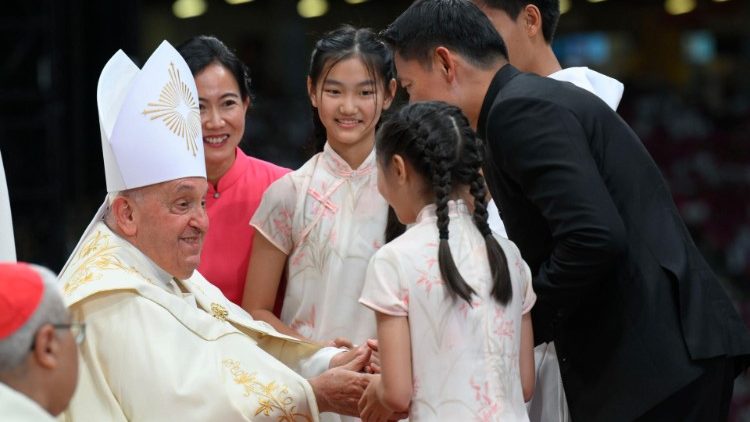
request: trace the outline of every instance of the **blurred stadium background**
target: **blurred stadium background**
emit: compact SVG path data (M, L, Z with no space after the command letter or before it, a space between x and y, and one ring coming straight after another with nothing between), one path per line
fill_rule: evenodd
M343 23L382 29L411 3L405 0L48 0L26 1L11 0L0 4L0 44L5 52L0 67L0 143L10 191L18 258L60 269L105 194L95 95L98 75L103 65L117 49L122 49L140 65L163 38L175 45L196 34L214 34L235 50L251 69L255 98L242 147L252 155L295 169L309 155L310 107L304 86L311 46L320 34ZM554 46L563 67L585 65L623 81L626 90L618 112L638 133L671 186L674 199L700 248L722 281L750 326L750 77L750 0L563 0L563 13ZM730 421L750 421L750 378L746 375L737 382Z

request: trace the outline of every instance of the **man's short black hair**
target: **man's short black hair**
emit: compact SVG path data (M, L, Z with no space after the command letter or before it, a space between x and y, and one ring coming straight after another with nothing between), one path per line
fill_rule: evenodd
M381 33L382 38L402 57L407 60L417 59L421 64L427 64L435 47L444 46L457 52L477 67L488 68L501 58L507 60L507 49L501 37L484 13L475 5L467 0L417 0Z
M490 8L504 11L509 17L515 21L523 8L527 5L534 5L539 9L542 20L542 30L545 41L550 45L556 31L560 16L560 7L559 0L476 0L475 2L482 4Z

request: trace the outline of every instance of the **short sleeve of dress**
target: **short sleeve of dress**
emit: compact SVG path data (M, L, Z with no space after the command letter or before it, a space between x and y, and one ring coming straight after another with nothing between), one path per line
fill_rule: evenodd
M522 314L528 313L532 308L536 301L536 295L533 289L532 276L530 269L524 260L517 246L511 241L507 239L500 239L498 235L496 237L503 247L507 257L509 268L511 273L518 272L514 276L520 280L519 286L522 293L523 291Z
M528 313L534 305L537 297L533 289L532 276L529 268L525 261L519 255L518 258L522 265L522 283L524 290L524 297L522 305L522 314Z
M291 252L294 243L292 235L292 224L296 203L297 191L290 172L270 185L264 193L260 204L250 222L253 227L280 250L287 255Z
M378 312L393 316L408 316L408 290L404 284L403 276L400 272L398 262L395 258L395 254L391 254L387 245L377 251L370 261L367 270L363 289L359 302L364 305Z

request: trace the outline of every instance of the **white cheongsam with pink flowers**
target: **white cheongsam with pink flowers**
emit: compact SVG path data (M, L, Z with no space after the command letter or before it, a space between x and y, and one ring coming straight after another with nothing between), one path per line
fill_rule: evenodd
M491 297L492 282L484 240L475 225L464 201L449 201L449 243L454 260L461 275L477 294L473 296L471 305L459 298L452 300L441 277L438 261L438 231L436 223L435 205L429 205L421 211L415 224L403 235L383 247L376 253L369 266L360 302L376 311L390 315L408 317L411 339L413 384L414 388L410 411L410 421L528 421L519 373L519 353L522 315L530 311L536 299L531 283L531 275L517 248L511 241L495 235L507 258L513 292L512 300L503 307Z
M323 151L314 156L299 169L280 178L268 188L250 224L288 256L287 267L288 280L280 319L305 337L318 341L330 340L339 337L346 337L357 345L377 335L373 312L358 303L370 257L383 245L388 205L377 190L377 173L374 149L356 171L352 169L327 143Z

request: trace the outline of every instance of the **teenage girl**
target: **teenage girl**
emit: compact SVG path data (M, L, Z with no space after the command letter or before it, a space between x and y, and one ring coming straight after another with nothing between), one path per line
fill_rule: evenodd
M363 421L384 421L395 412L409 411L411 421L432 421L437 420L528 421L524 403L532 394L534 382L533 341L530 310L536 298L532 289L530 272L513 242L492 233L487 223L485 184L480 172L483 148L460 109L441 102L425 102L408 105L383 124L377 135L378 188L403 224L413 224L405 233L380 249L370 262L360 302L375 311L382 374L370 383L359 405Z
M389 206L378 192L374 145L374 133L382 112L389 107L396 90L391 51L369 30L344 26L324 35L316 44L312 54L307 85L316 125L323 128L326 140L322 150L297 170L284 176L269 187L251 221L257 232L248 270L246 287L242 306L257 319L266 321L283 333L323 343L344 346L362 343L375 336L375 322L372 312L358 304L368 260L383 245ZM280 319L271 312L285 269L287 281Z

